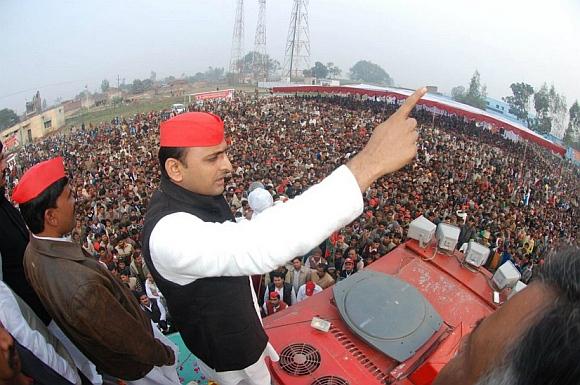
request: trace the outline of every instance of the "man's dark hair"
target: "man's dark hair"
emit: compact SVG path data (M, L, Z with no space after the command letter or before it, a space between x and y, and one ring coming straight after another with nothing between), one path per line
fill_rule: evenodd
M292 258L291 262L293 263L295 260L300 260L298 261L302 262L302 258L297 256L297 257Z
M161 173L165 178L170 179L165 169L165 163L167 159L172 158L178 160L185 165L185 160L187 152L188 147L160 147L158 155Z
M272 274L272 282L274 278L278 277L282 279L283 281L285 278L285 274L281 272L277 272L277 271L273 273Z
M536 317L533 323L513 345L505 355L505 364L494 370L481 380L477 385L523 385L542 384L575 385L580 384L580 367L579 363L580 351L580 248L569 248L551 256L540 271L539 281L556 291L557 298Z
M46 209L56 208L56 202L58 198L62 193L65 187L68 183L68 177L63 177L52 184L37 197L30 201L19 205L19 208L23 218L28 227L33 234L41 233L44 229L44 217Z

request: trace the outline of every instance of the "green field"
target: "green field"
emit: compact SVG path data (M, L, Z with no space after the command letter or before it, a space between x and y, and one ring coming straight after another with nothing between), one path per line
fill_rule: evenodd
M170 108L173 103L183 103L183 97L160 97L153 99L132 102L128 104L123 104L116 106L107 106L103 108L96 108L88 110L84 109L77 114L66 119L66 127L79 126L84 122L87 127L90 123L97 124L101 122L110 122L115 116L124 117L130 117L138 113L148 112L152 110L160 110Z
M109 122L116 116L129 118L133 116L134 114L148 112L153 110L157 111L170 108L173 103L184 103L184 96L176 96L172 97L168 95L161 95L159 96L154 96L150 99L138 100L125 104L114 106L95 107L88 110L82 109L74 115L66 119L66 127L69 128L73 126L79 127L84 122L87 127L91 123L96 124L103 122ZM254 86L243 86L229 87L220 85L220 89L233 88L248 92L254 92ZM209 87L193 91L197 92L212 91L216 89L215 86L207 86Z

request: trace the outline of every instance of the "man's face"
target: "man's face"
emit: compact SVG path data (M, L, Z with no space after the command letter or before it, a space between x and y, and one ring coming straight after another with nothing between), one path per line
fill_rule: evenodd
M141 295L139 300L141 304L143 304L145 306L149 306L150 301L147 295L143 294L145 295Z
M283 279L280 277L274 277L273 281L275 286L278 288L282 288L283 286Z
M120 277L123 282L129 282L129 276L125 274L121 274Z
M53 212L58 219L58 226L59 230L62 234L66 234L71 232L74 228L75 224L75 208L76 198L73 190L71 189L70 184L67 184L60 195L57 199L56 204L56 210Z
M351 262L346 262L345 265L345 270L349 271L353 270L354 266L355 265Z
M278 306L280 299L276 297L277 298L270 298L269 300L271 304L275 307Z
M21 369L21 363L18 355L15 349L14 341L12 337L4 328L0 323L0 383L8 382L6 383L13 383L11 382Z
M302 265L300 260L298 259L294 259L292 263L294 267L296 270L300 270L301 266Z
M318 276L322 278L325 274L325 271L323 267L318 267L316 268L317 274Z
M548 305L554 300L555 294L551 289L540 283L532 283L525 289L506 302L501 308L480 322L469 335L465 336L461 342L460 348L456 355L442 370L432 385L473 385L484 375L496 366L512 343L519 338L543 310Z
M232 166L226 153L227 145L224 140L222 143L216 146L208 147L192 147L187 150L187 154L185 160L185 167L181 166L181 174L182 178L178 184L190 191L203 195L214 196L222 194L224 190L225 184L224 177L232 171Z

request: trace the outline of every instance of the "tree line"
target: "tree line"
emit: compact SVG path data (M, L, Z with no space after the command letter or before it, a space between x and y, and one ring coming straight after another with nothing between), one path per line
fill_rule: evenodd
M580 150L580 106L577 99L568 110L565 97L557 92L553 84L549 88L546 82L536 90L532 85L523 82L510 84L512 95L505 96L501 99L508 104L510 113L523 122L531 129L541 134L547 134L551 133L559 137L563 135L564 143ZM450 94L454 100L482 109L487 109L487 91L486 86L481 84L480 73L476 70L471 79L467 90L462 86L453 87ZM535 112L535 117L532 113L532 105ZM568 121L566 126L567 117Z

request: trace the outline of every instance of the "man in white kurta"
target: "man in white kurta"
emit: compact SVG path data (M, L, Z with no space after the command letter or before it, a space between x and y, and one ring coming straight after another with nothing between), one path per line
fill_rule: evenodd
M228 220L222 223L209 222L187 212L173 212L162 217L155 224L148 239L150 261L162 278L175 284L184 286L201 279L216 277L236 277L267 273L289 261L293 256L305 254L336 230L352 222L363 210L362 191L366 190L374 180L407 164L416 154L416 122L407 115L426 90L418 90L389 120L378 126L366 147L346 165L340 167L321 182L294 199L266 210L251 221L234 222ZM207 137L199 138L200 132L207 127L207 117L201 117L203 124L196 125L197 116L181 114L174 130L170 123L161 127L161 147L186 147L185 155L180 154L180 158L160 159L163 176L186 191L212 197L223 194L224 178L232 169L226 154L227 146L223 137L223 122L221 138L214 142L208 141ZM222 385L250 384L271 385L270 376L264 359L267 355L275 362L279 357L268 342L261 356L254 364L240 370L217 372L203 362L198 363L208 376ZM250 287L256 314L260 313L254 290Z

